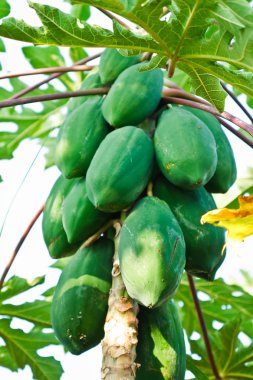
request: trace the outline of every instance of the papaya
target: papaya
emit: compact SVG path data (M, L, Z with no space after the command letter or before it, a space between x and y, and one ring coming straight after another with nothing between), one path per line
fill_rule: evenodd
M206 125L198 118L190 112L180 107L173 107L162 112L158 122L154 137L154 143L157 162L160 169L166 178L173 184L182 188L191 190L204 185L209 181L214 174L217 164L217 148L213 135Z
M101 142L109 131L101 112L102 98L98 97L93 98L91 97L68 115L58 134L55 155L55 160L56 164L66 178L80 177L85 175L93 156Z
M112 262L114 251L114 243L110 240L105 238L101 238L88 248L80 248L76 254L71 259L64 268L57 284L53 298L51 313L52 325L56 335L60 342L73 354L78 355L99 344L104 334L104 326L108 305L108 297L111 286L112 278L111 279Z
M138 197L147 185L152 169L154 151L151 139L140 129L133 126L126 126L126 127L115 130L107 135L100 145L95 154L88 169L86 179L86 185L88 198L96 208L106 212L114 212L119 211L131 205Z
M103 52L100 59L99 66L99 73L101 80L102 84L112 83L119 75L122 72L129 67L139 62L141 57L140 55L131 56L127 57L119 53L117 49L110 48L106 48Z
M191 112L201 120L205 123L212 133L215 139L217 147L217 158L218 156L217 166L214 174L209 181L205 186L208 191L212 193L226 193L236 180L237 172L236 164L235 159L231 145L218 120L211 114L202 110L190 107L183 107L187 110Z
M136 380L184 380L186 365L186 352L183 331L178 311L176 306L172 300L168 300L163 305L152 310L148 310L141 307L138 316L139 323L138 326L138 334L137 355L136 362L140 364L136 374Z
M149 308L158 306L174 295L181 280L185 264L185 244L183 235L180 227L176 219L167 204L156 197L143 197L136 205L123 224L119 236L119 243L118 252L122 277L127 290L128 294L139 303Z
M96 67L86 76L81 85L79 89L80 90L86 90L90 89L103 87L103 84L101 83L100 76L98 72L98 68ZM73 111L77 108L84 102L92 97L101 98L101 95L92 95L88 96L82 96L71 98L68 103L68 113L72 112Z
M62 204L65 197L68 193L76 180L68 180L60 176L56 181L54 185L51 190L46 202L43 214L42 225L43 238L48 249L49 253L52 258L59 258L67 256L74 254L77 250L80 244L69 244L62 222Z
M163 73L161 69L153 69L155 70L141 72L139 70L142 64L137 64L128 68L121 73L111 87L103 103L102 110L103 115L109 124L116 128L128 125L132 125L136 126L155 111L160 101L162 92L163 82Z
M186 270L192 275L203 278L210 281L214 280L216 272L224 260L226 252L222 252L225 242L225 231L210 224L200 224L200 217L208 211L216 208L216 205L211 194L203 187L190 191L183 190L173 185L163 178L158 178L154 184L153 189L153 193L168 204L178 221L180 225L184 235L186 246Z
M67 235L68 240L71 244L77 242L81 240L83 241L87 239L99 229L111 216L111 214L102 212L94 207L87 197L86 184L85 178L79 178L74 184L64 200L62 210L62 218L63 226Z

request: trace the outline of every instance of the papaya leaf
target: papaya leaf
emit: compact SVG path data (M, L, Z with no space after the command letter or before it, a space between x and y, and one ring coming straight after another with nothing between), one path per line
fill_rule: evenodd
M209 380L209 378L196 366L195 362L192 358L191 356L187 355L186 362L187 370L189 370L192 374L196 376L194 379L195 380Z
M17 276L13 276L6 282L5 282L3 287L0 293L0 302L2 302L20 294L35 287L35 286L43 284L45 280L45 276L38 277L34 279L30 280L25 279Z
M213 331L213 320L223 324L240 316L242 320L241 327L242 331L251 338L253 338L253 297L240 286L236 285L226 284L223 279L218 279L213 282L209 282L195 278L195 283L208 331ZM184 277L175 298L179 305L184 327L189 337L194 332L201 332L199 324L189 288L188 281Z
M71 9L71 15L81 20L85 20L86 21L90 16L90 7L86 5L76 4L77 5L73 5Z
M14 317L26 320L39 326L46 327L51 327L51 318L50 313L51 307L51 303L45 300L36 300L36 301L24 303L21 305L4 304L0 305L0 314L6 316L10 317Z
M0 38L0 52L5 52L6 50L5 45L3 39Z
M1 319L0 328L0 335L6 343L6 347L13 360L14 360L18 367L23 369L26 365L30 366L35 379L44 380L55 380L59 379L63 371L60 363L52 357L42 357L36 352L40 349L50 345L60 344L52 333L44 333L41 328L34 328L28 334L19 329L12 329L10 326L10 320L6 319Z
M9 15L11 9L9 3L8 4L7 0L1 0L0 9L0 18L1 18L5 17Z
M238 199L239 205L239 209L229 209L227 208L212 210L208 212L201 217L201 224L207 223L214 224L215 226L227 229L228 232L227 237L227 245L234 240L242 241L247 237L253 234L253 194L248 196L240 196Z
M18 371L18 367L14 361L13 360L10 354L5 346L0 346L0 364L1 366L6 368L14 372L16 372Z
M238 318L226 323L220 330L211 333L209 332L212 346L216 348L213 351L214 358L220 375L224 378L236 380L234 379L253 379L253 372L249 369L252 365L253 355L253 344L246 346L242 346L239 337L241 320ZM206 352L201 340L190 340L191 353L196 353L202 358L199 360L193 360L194 363L199 370L211 377L210 366L206 357Z

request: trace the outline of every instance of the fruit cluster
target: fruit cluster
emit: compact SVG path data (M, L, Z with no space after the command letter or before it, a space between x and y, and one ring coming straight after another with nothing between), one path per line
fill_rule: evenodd
M182 328L172 298L179 286L184 269L196 276L211 280L224 259L224 231L209 225L200 225L201 215L216 207L210 192L226 192L236 179L236 167L232 149L218 121L212 115L198 109L179 106L166 106L161 102L164 73L161 69L141 71L140 56L124 57L113 49L106 49L102 55L99 67L88 75L80 89L97 88L108 84L110 88L107 96L95 95L72 99L68 106L68 114L59 132L55 155L55 161L62 174L55 183L47 200L43 218L43 233L45 242L52 257L57 258L75 254L63 271L55 291L52 309L53 326L60 341L74 354L79 354L98 344L103 336L103 327L107 311L107 302L112 280L111 273L114 250L113 241L105 233L87 249L82 246L83 242L115 218L122 218L122 227L119 234L118 252L122 277L129 295L141 305L137 359L141 366L136 375L136 379L183 379L185 368L185 351Z

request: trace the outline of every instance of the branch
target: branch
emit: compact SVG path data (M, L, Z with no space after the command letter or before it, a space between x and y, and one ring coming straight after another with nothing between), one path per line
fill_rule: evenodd
M95 66L79 65L74 65L76 66L66 67L52 67L46 68L34 69L30 71L25 72L13 73L2 75L0 75L0 80L3 79L13 78L15 77L26 76L42 74L55 73L62 73L78 71L91 71L94 67Z
M252 136L253 136L253 126L248 124L245 122L235 117L227 112L223 112L221 115L213 106L210 106L190 100L186 99L182 99L177 97L171 97L163 96L163 100L167 101L168 103L172 103L184 105L187 105L191 107L198 108L211 113L215 116L221 117L233 122L233 123L247 132Z
M243 141L252 148L253 148L253 140L252 140L248 138L238 130L235 129L227 123L222 118L218 116L217 118L222 125L227 129L237 136L237 137Z
M30 86L23 90L22 90L11 97L10 96L9 100L19 98L28 93L51 81L52 80L57 78L64 74L65 73L60 72L58 73L52 74L52 75L34 85ZM89 62L101 56L101 53L98 53L92 56L88 57L74 63L74 66L77 65L81 65ZM73 66L69 66L72 67L74 67Z
M234 95L232 91L229 90L223 82L221 82L221 85L223 88L227 93L241 109L249 119L251 122L252 124L253 122L253 118L249 112L239 100L237 96Z
M35 223L43 211L44 209L44 204L38 211L33 218L27 228L23 234L14 250L9 262L6 267L1 277L0 282L0 291L1 291L5 279L16 257L22 245L26 239L32 228Z
M4 101L0 102L0 109L2 108L9 107L31 103L34 103L43 101L47 101L66 98L82 96L93 95L103 95L108 93L109 89L108 87L101 87L103 88L98 88L86 90L70 91L62 93L52 94L42 95L38 96L28 97L20 99L11 99Z
M222 380L220 376L216 365L211 346L206 325L198 298L193 278L190 274L187 273L188 280L192 296L197 314L202 332L203 337L207 353L212 370L215 377L215 380Z
M130 26L129 26L116 16L112 13L104 9L97 6L95 8L101 12L112 20L114 20L118 22L120 24L127 29L131 30L130 29Z
M168 86L163 87L163 91L162 92L163 96L170 97L176 97L190 100L194 101L198 103L204 104L207 106L212 107L212 105L205 100L196 96L196 95L189 93L179 87L167 88L170 87L169 84L170 83L174 83L166 79L166 83ZM213 106L214 110L216 109Z

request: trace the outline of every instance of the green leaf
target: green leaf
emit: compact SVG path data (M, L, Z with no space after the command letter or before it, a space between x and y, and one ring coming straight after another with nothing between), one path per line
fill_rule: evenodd
M192 358L191 356L187 355L186 363L187 369L188 370L194 375L197 377L193 380L209 380L209 378L197 367L195 363L196 363Z
M120 47L132 49L135 48L146 51L152 51L159 50L158 45L148 36L138 35L124 28L116 22L114 22L114 33L108 30L98 26L91 26L83 21L81 21L70 15L68 15L55 8L48 6L30 2L29 5L36 11L42 22L44 27L36 28L28 25L22 21L17 20L13 18L5 19L0 26L0 35L10 38L33 43L34 44L41 44L67 46L94 47L106 46L111 47Z
M0 7L0 18L1 18L5 17L9 15L11 9L9 3L8 4L7 0L1 0Z
M45 276L41 276L31 280L24 279L17 276L13 276L6 282L5 282L3 287L0 293L0 302L2 302L13 297L33 288L38 285L44 284Z
M63 270L66 265L71 259L71 257L65 257L67 258L63 258L59 259L53 263L53 264L49 267L54 268L58 269Z
M212 104L221 112L224 110L226 96L227 96L226 92L223 89L220 83L220 80L214 76L207 73L201 69L195 69L195 67L188 66L183 64L179 64L179 67L186 72L187 72L191 80L191 88L192 92L208 101Z
M0 38L0 52L6 52L6 50L4 42L2 38Z
M18 367L23 369L26 365L30 365L34 378L41 380L58 380L63 372L60 362L56 361L53 357L42 357L36 352L40 349L52 344L59 344L53 333L43 333L41 329L38 328L34 329L28 333L24 333L21 329L12 329L10 326L10 321L6 319L0 319L0 335L4 340L7 348L12 358L17 364Z
M32 66L32 67L37 68L51 67L58 66L65 66L66 64L64 59L58 47L53 46L45 47L41 47L27 46L22 48L23 53Z
M46 327L51 327L51 305L48 301L42 300L35 300L37 301L24 303L21 305L4 304L0 305L0 314L6 316L11 317L15 317L26 320L39 326Z
M227 285L222 279L218 279L213 282L208 282L203 280L195 279L196 290L202 295L200 296L205 297L206 301L200 301L202 310L204 315L208 331L213 331L213 320L217 321L221 323L225 323L237 318L240 315L242 322L241 326L244 333L253 338L253 324L246 325L247 321L253 319L253 296L248 293L241 287L237 285ZM189 337L194 331L201 332L199 324L189 288L188 282L184 277L177 293L175 299L182 302L181 315L182 315L183 325L187 332Z
M13 360L10 354L5 346L0 346L0 364L1 366L11 370L11 371L16 372L18 371L18 367L14 361Z
M73 5L71 9L71 15L81 20L85 20L86 21L90 16L90 7L86 5L82 5L78 4L79 5Z

